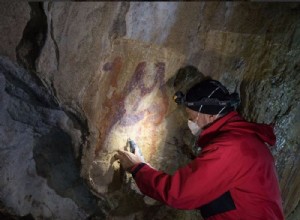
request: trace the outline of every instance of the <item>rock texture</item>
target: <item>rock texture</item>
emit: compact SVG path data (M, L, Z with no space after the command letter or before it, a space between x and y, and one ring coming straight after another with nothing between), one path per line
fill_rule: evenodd
M80 169L78 156L78 152L81 142L81 130L76 128L76 121L70 117L65 112L61 110L57 102L38 78L4 58L0 58L0 101L1 105L0 125L1 137L0 141L1 159L1 180L0 201L13 213L20 216L32 215L36 219L42 219L46 218L55 219L82 219L93 213L97 210L96 204L97 200L89 191L80 175Z
M15 61L16 61L16 49L23 36L23 31L26 25L30 18L30 7L28 3L24 2L20 2L14 1L10 2L6 1L1 1L1 9L0 20L1 30L0 43L1 41L0 47L1 55L6 56Z
M1 1L1 32L8 34L0 36L0 54L16 61L30 72L20 69L5 58L1 59L3 106L1 110L1 126L3 139L1 157L14 159L2 166L3 172L9 172L19 181L36 183L41 189L33 195L32 188L25 189L3 178L0 183L5 185L1 199L2 205L12 214L22 216L29 214L36 218L52 218L65 219L64 213L71 219L184 219L199 219L199 213L173 210L139 194L132 179L122 171L113 156L117 149L125 148L127 138L131 137L140 145L147 160L156 167L170 173L188 162L193 141L187 129L184 114L173 102L172 95L178 89L185 89L207 74L221 81L231 90L239 92L243 98L240 111L248 120L267 123L274 123L278 140L272 151L275 156L287 220L299 219L299 143L300 53L300 5L295 3L191 2L73 2L13 3L13 7ZM189 67L177 71L181 66L195 65L203 74ZM20 169L15 168L20 166L30 170L28 175ZM17 158L26 154L27 161L21 162ZM10 196L7 192L13 189L20 190ZM71 212L78 213L70 218ZM55 204L65 204L58 208Z

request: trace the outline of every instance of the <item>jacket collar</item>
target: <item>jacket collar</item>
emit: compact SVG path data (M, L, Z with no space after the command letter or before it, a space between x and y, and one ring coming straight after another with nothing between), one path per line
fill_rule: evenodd
M235 111L233 111L215 121L208 127L202 131L198 139L197 144L199 146L203 148L204 147L209 143L210 143L211 139L215 137L219 132L223 126L227 123L231 121L243 120L241 116Z

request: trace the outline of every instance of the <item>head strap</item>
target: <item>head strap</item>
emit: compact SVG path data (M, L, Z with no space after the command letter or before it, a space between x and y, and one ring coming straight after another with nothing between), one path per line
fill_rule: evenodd
M240 100L237 93L233 93L230 95L228 100L220 100L216 98L209 98L205 97L198 101L192 102L187 102L184 94L181 91L177 91L174 96L174 100L177 104L182 105L184 105L188 107L193 106L209 105L224 106L237 106L240 102Z

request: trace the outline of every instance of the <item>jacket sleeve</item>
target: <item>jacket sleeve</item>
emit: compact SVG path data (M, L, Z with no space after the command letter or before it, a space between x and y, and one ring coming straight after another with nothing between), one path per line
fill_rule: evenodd
M169 175L163 172L154 169L146 164L135 174L134 178L138 186L142 193L175 208L182 209L195 209L211 201L230 189L234 175L236 177L236 170L234 169L236 162L233 162L234 158L231 152L221 150L222 148L214 147L203 153L188 165L176 171L173 175Z

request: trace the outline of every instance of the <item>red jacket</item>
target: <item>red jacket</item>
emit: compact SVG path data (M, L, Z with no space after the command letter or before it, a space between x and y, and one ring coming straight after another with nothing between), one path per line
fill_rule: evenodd
M172 175L156 170L145 164L140 164L134 167L133 176L141 192L172 207L180 209L200 209L203 217L210 220L228 219L257 220L255 219L268 220L280 220L284 219L282 207L282 202L273 158L266 144L271 145L275 145L275 137L272 128L268 125L252 123L247 122L240 117L237 112L231 112L215 122L201 133L198 140L198 145L202 147L202 152L198 157L186 166L178 170Z

